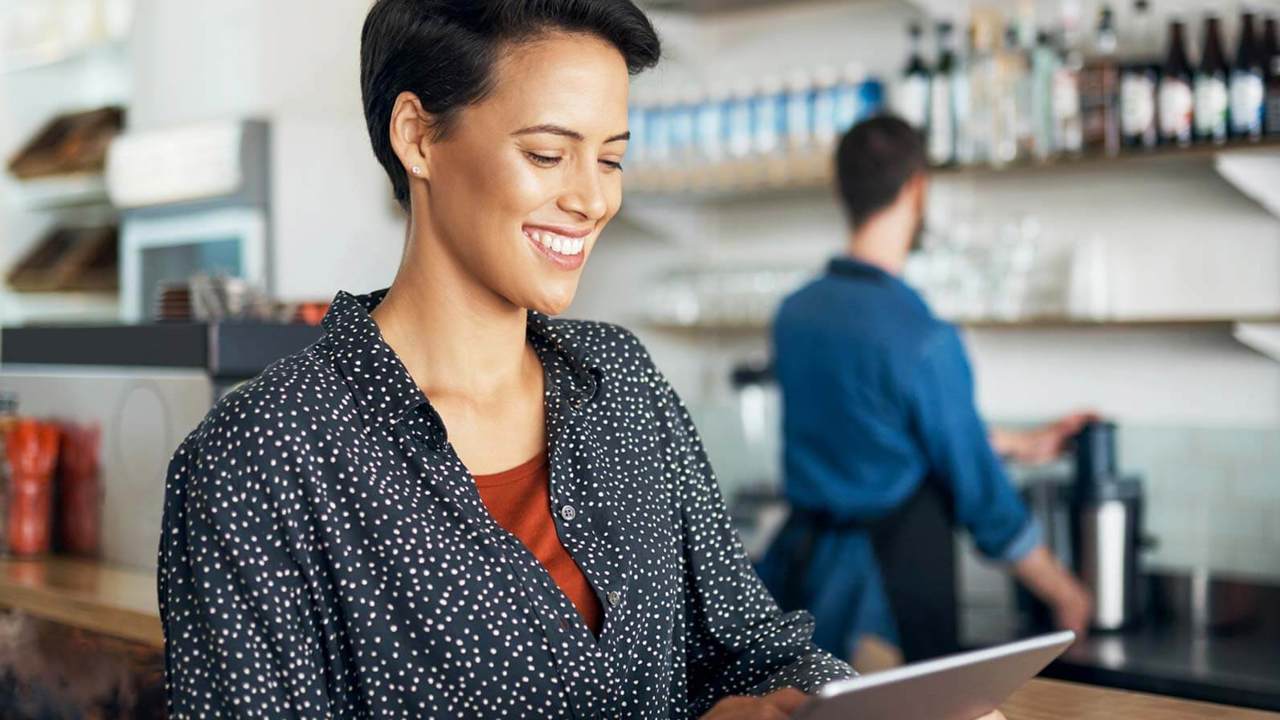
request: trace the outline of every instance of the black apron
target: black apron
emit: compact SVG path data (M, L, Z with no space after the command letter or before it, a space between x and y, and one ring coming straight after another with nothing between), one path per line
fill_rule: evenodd
M954 519L949 495L935 482L924 482L916 493L901 506L882 518L866 522L837 522L828 514L802 509L793 509L793 517L804 525L806 531L791 557L790 566L797 569L799 578L807 577L815 543L821 535L830 532L866 532L870 538L885 590L899 632L899 648L906 662L914 662L959 651L957 584L955 553ZM804 582L788 583L778 600L782 608L787 611L805 608Z

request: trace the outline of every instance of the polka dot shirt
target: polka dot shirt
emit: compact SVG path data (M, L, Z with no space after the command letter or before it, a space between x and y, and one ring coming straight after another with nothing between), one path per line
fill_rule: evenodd
M730 525L717 484L687 410L633 335L613 325L529 315L528 336L544 367L551 507L559 536L600 599L606 617L598 639L533 555L489 516L470 474L448 443L444 425L369 317L386 290L362 297L339 292L324 320L325 337L220 400L172 456L166 486L158 576L170 718L697 718L724 695L765 693L787 685L809 690L853 671L812 644L812 618L804 613L783 614L762 586Z

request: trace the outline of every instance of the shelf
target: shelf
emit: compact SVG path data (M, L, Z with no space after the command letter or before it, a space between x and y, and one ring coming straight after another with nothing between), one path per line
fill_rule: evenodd
M20 205L32 210L43 210L73 207L96 206L110 206L104 174L98 173L79 173L70 175L56 176L13 182L15 201Z
M798 193L831 192L833 179L830 149L773 158L751 158L685 170L666 171L638 163L627 186L629 198L656 198L677 201L695 200L704 201L779 198ZM1199 145L1186 148L1160 148L1149 150L1131 150L1114 157L1087 155L1079 157L1060 157L1042 161L1022 161L998 167L987 165L934 167L931 171L935 177L977 180L1001 177L1023 177L1073 172L1094 172L1136 168L1170 162L1195 162L1216 163L1220 170L1230 160L1268 161L1280 156L1280 138L1269 138L1258 142L1236 141L1223 145Z
M109 323L118 322L120 317L119 296L117 292L17 292L5 287L0 293L0 324L11 326L28 324L95 323Z
M814 5L819 4L838 4L841 0L644 0L642 4L649 10L663 10L698 15L711 14L763 8L789 8L802 4ZM910 4L905 0L889 0L901 4ZM857 2L867 2L870 0L853 0ZM850 0L842 0L846 3Z
M101 55L126 52L128 45L128 37L107 37L83 44L60 47L52 45L41 48L35 48L24 51L12 51L0 58L0 76L44 68L59 64L75 62Z
M217 379L241 379L255 376L274 361L303 349L322 336L323 330L315 325L242 322L209 323L164 323L75 326L13 327L0 330L0 363L149 367L201 368Z
M154 572L109 565L92 560L54 556L30 559L0 558L0 605L20 610L36 617L162 648L164 641L156 593L156 576Z
M1078 329L1113 330L1154 329L1220 330L1229 331L1239 327L1267 327L1280 325L1280 316L1241 317L1237 318L1205 317L1201 318L1187 317L1099 319L1043 316L1013 320L989 319L958 319L948 320L963 329L984 330L1045 330ZM761 335L769 330L769 324L752 322L687 324L665 321L641 321L640 326L651 330L676 334Z

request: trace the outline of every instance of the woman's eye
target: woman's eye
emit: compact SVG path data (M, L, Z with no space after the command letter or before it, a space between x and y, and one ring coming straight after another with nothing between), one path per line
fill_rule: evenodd
M603 159L599 162L612 170L622 171L623 169L622 163L618 161L604 160Z
M526 151L525 154L534 164L544 167L552 167L559 163L560 158L558 157L541 155L536 153Z

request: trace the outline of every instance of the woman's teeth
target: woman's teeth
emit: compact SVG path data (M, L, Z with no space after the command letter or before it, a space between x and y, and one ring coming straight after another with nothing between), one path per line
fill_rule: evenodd
M563 255L577 255L583 251L585 244L585 238L572 238L558 235L550 232L538 230L524 230L526 235L546 248Z

